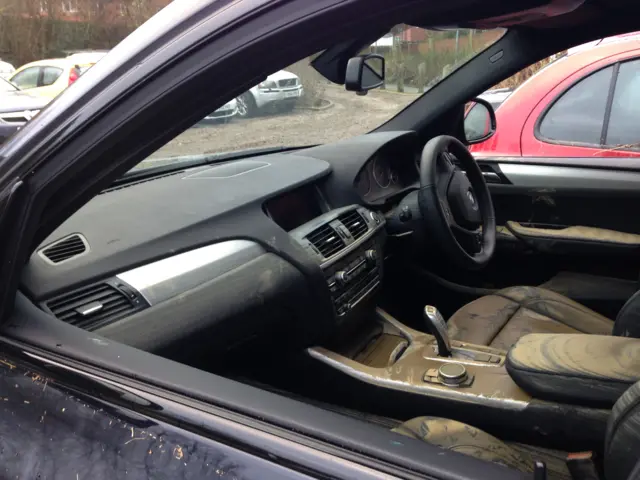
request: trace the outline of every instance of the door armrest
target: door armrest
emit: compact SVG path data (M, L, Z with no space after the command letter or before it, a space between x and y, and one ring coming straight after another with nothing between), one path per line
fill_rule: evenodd
M511 348L507 355L506 368L515 383L535 398L587 406L611 406L629 386L640 379L640 339L608 336L581 334L531 334L523 337Z

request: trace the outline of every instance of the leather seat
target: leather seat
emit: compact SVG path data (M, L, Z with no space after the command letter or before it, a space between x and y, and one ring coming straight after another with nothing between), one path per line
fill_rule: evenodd
M510 445L475 427L453 420L435 417L419 417L410 420L393 429L392 431L453 451L498 464L527 473L533 473L534 459L544 461L547 465L547 470L550 478L557 479L571 479L562 455L554 455L548 450L531 448L530 453L525 446L518 444Z
M614 331L614 322L592 310L564 296L542 288L519 286L501 290L493 294L479 298L458 310L448 321L448 330L450 339L507 350L522 336L532 333L576 333L606 335L616 334L622 328L622 321L618 320ZM636 293L620 313L636 310L626 306L638 297Z
M469 425L452 420L435 417L417 417L406 422L391 430L400 434L483 460L500 464L525 473L532 473L534 460L546 462L549 479L570 479L571 476L565 463L566 453L520 444L504 442L483 431ZM640 449L640 381L626 390L613 407L608 421L604 446L603 464L605 480L627 480L640 478L640 460L637 453Z

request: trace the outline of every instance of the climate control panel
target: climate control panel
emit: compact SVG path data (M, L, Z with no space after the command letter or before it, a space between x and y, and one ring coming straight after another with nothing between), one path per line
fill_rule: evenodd
M375 241L371 241L325 270L325 277L332 296L335 309L338 317L343 317L356 307L380 286L382 270L381 253Z

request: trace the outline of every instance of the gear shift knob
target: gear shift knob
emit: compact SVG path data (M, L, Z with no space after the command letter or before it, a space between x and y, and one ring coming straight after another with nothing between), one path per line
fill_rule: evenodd
M434 306L427 305L424 309L424 317L429 331L433 334L436 339L438 347L438 355L442 357L448 357L452 356L450 343L446 323L439 311Z

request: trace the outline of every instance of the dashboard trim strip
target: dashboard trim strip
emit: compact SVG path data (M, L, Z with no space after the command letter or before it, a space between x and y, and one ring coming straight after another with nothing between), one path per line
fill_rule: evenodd
M246 240L230 240L195 249L120 273L116 277L138 291L145 299L152 306L184 293L202 284L228 272L265 253L264 249L257 243Z

